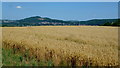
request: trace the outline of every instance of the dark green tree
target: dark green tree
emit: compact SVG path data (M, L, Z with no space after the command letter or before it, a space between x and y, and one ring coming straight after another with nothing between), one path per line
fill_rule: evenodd
M119 18L116 22L112 23L112 26L120 26L120 20Z
M107 22L102 25L104 26L111 26L111 23Z

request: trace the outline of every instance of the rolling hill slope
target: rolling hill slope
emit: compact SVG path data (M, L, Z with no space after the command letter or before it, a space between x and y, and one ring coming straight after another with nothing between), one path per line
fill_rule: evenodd
M11 27L16 26L35 26L48 25L102 25L107 22L112 23L117 21L117 19L96 19L85 21L66 21L54 19L49 18L45 17L36 16L32 17L31 17L18 20L2 20L2 25L5 26L13 26Z

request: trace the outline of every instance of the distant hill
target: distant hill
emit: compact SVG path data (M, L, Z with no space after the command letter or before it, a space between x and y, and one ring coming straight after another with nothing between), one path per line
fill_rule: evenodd
M24 26L35 26L50 25L64 25L62 26L67 25L92 25L90 26L95 25L102 25L108 22L111 23L113 23L117 21L117 19L96 19L85 21L66 21L54 19L49 18L45 17L36 16L32 17L31 17L19 20L2 20L2 24L3 28L4 26L8 27L6 26L10 27L9 26L13 27L16 26L21 26L19 27Z
M120 26L120 19L118 19L118 20L112 23L108 22L104 23L103 26Z
M81 24L90 25L102 25L107 22L108 22L112 23L117 21L117 19L92 19L94 20L82 21L81 20Z

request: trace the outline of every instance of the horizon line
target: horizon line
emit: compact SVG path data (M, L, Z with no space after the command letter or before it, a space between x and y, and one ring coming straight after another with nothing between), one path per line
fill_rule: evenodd
M95 20L99 20L103 19L101 20L108 19L120 19L120 18L95 18L83 20L73 20L75 19L71 20L68 20L60 19L49 17L45 16L47 17L41 16L38 15L38 17L44 18L48 18L53 19L66 21L84 21ZM18 19L2 19L4 18L0 19L1 20L19 20L32 17L37 17L37 15L35 16L30 16Z

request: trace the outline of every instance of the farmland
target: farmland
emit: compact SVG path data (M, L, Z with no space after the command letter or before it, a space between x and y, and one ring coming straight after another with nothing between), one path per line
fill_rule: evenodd
M2 30L2 37L3 37L2 41L3 45L2 44L3 49L10 49L13 54L23 54L19 56L26 58L27 55L27 58L32 61L33 60L32 58L36 59L34 61L34 62L39 63L43 61L45 61L45 64L44 62L43 66L50 61L51 65L58 66L99 66L114 66L118 65L118 27L97 26L96 26L34 26L30 27L3 27ZM30 64L26 59L25 62L26 64ZM6 65L8 65L4 63L6 60L4 58L3 66L4 64ZM22 60L18 62L23 62L23 60ZM4 56L4 51L3 54ZM22 66L22 63L21 64Z

